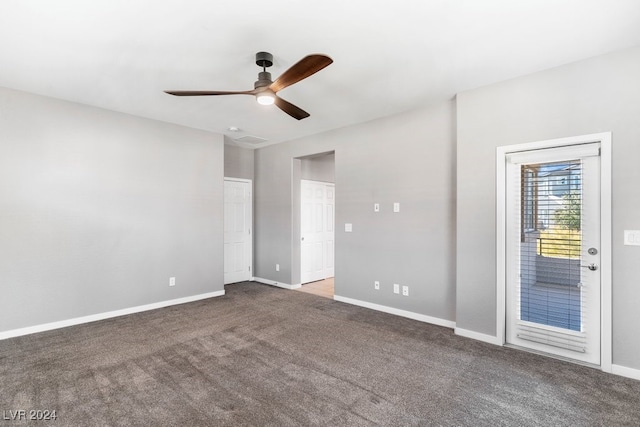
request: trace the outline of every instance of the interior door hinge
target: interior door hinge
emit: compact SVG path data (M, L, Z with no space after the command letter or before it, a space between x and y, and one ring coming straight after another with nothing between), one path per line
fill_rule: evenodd
M251 271L251 266L248 266L248 271Z

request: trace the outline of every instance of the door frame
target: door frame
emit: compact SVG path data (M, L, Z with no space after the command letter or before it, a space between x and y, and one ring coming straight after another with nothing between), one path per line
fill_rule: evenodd
M611 216L611 131L585 135L497 147L496 152L496 271L497 275L496 310L496 324L497 340L500 345L504 345L506 341L506 288L507 284L506 275L507 270L506 259L506 226L507 222L506 213L506 155L510 153L600 142L600 214L601 220L600 229L601 241L600 245L601 251L600 269L601 277L601 311L600 315L601 329L601 357L600 369L605 372L612 373L612 262L611 253L612 249Z
M249 185L250 196L249 199L249 213L248 211L249 233L250 238L249 241L249 260L248 258L250 272L249 276L249 280L254 280L253 251L254 241L254 237L253 229L254 231L253 214L253 180L249 179L229 177L224 176L223 179L223 212L224 210L224 182L228 181L245 183ZM223 228L224 226L224 214L223 216ZM224 258L224 251L223 256ZM223 244L224 247L224 241ZM224 277L223 280L224 283Z
M291 207L290 211L291 217L291 239L290 243L291 253L291 265L290 285L278 284L278 286L285 287L289 289L296 289L301 287L301 210L301 183L302 177L301 162L305 159L327 154L334 154L334 168L337 172L337 164L336 160L338 156L336 150L314 152L294 157L291 158L291 183ZM338 190L335 191L336 203L335 207L337 215L338 203ZM334 250L337 251L339 237L337 232ZM338 188L339 186L337 176L334 176L334 180L333 184ZM334 251L334 270L337 258Z

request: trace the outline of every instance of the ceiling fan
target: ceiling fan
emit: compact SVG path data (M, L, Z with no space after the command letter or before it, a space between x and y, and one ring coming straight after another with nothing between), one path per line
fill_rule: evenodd
M266 68L273 66L273 55L267 52L258 52L256 55L256 64L264 69L259 73L258 79L254 84L254 89L245 91L165 91L166 93L177 96L200 96L223 95L251 95L256 96L257 101L263 105L269 105L274 104L283 111L295 119L300 120L310 116L310 114L300 108L277 96L277 92L306 78L321 70L331 64L334 61L326 55L318 54L309 55L303 58L287 70L279 77L274 81L271 80L271 73L267 72Z

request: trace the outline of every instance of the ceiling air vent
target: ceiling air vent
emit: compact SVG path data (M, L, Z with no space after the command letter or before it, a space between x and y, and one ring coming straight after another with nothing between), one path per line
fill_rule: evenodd
M267 139L251 135L246 135L241 137L234 139L235 142L244 143L255 144L259 144L267 141Z

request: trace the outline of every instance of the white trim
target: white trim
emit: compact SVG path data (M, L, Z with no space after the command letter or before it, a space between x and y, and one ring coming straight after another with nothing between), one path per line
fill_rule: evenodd
M334 300L345 303L363 307L411 319L423 322L446 327L453 329L455 326L455 322L412 312L404 310L359 300L354 299L337 295L334 295Z
M502 151L505 153L511 153L544 149L581 144L597 143L598 142L602 143L606 141L611 142L611 132L601 132L603 133L598 133L548 140L524 143L498 147L497 150Z
M623 376L629 378L635 379L636 380L640 380L640 370L613 364L610 372L616 375Z
M301 288L301 284L293 284L293 285L275 281L258 277L254 277L250 280L257 282L278 287L291 290Z
M225 295L225 290L218 291L170 300L133 307L107 312L60 321L38 325L2 332L0 332L0 340L58 329L107 319L167 307Z
M504 343L501 338L473 331L460 328L455 328L454 331L455 334L462 337L469 338L495 345L502 346Z
M234 181L248 183L252 184L252 180L250 179L239 178L231 177L226 177L225 175L224 180L229 181Z
M318 184L327 185L331 185L335 187L335 183L334 182L322 181L312 180L306 179L302 179L301 177L300 181L302 182L305 181L305 182Z
M499 345L504 345L506 332L506 235L506 161L507 147L498 147L496 151L496 259L496 340ZM461 333L462 336L472 337Z
M612 201L612 139L611 132L600 133L601 155L600 167L601 171L601 210L600 214L601 220L601 240L600 244L601 252L600 266L601 278L601 369L605 372L612 372L612 336L613 332L612 313Z
M507 153L559 147L580 144L600 142L600 149L601 225L600 229L601 239L600 245L601 253L600 265L601 279L601 354L600 369L605 372L612 372L612 253L612 225L611 182L612 173L611 164L611 132L600 133L497 147L496 152L496 268L497 278L496 301L497 305L496 322L497 340L499 345L503 345L505 341L506 315L505 310L506 275L505 254L506 239L505 194L506 160Z
M539 149L515 152L506 152L507 161L514 164L527 163L535 163L552 162L573 160L577 158L596 157L600 154L599 146L597 146L592 143L587 143L583 144L573 145L558 148L555 146L553 152Z

